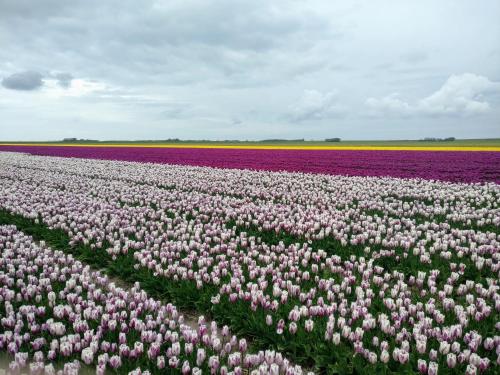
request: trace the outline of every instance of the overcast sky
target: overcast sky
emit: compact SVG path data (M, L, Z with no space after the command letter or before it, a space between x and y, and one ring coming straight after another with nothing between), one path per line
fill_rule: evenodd
M500 137L500 0L331 1L205 0L196 1L102 0L59 1L0 0L0 140L48 140L69 137L100 139L248 139L281 138L406 139L453 136L461 138Z

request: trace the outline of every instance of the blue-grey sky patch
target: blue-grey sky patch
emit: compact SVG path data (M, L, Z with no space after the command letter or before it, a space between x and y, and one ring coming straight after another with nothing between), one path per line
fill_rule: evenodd
M358 1L296 0L216 0L207 2L203 0L88 0L0 1L0 31L2 47L0 51L0 140L39 140L69 137L100 139L160 139L175 138L226 139L304 138L385 139L454 136L458 138L500 137L500 22L500 1L484 0L479 4L466 0L425 0L417 1L363 0Z

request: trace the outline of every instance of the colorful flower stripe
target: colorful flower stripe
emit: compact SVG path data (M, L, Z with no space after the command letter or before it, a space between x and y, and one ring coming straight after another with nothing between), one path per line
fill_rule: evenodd
M433 179L456 182L491 182L500 183L500 152L419 151L329 150L288 150L209 148L166 148L152 147L74 146L70 147L33 145L29 146L13 145L9 146L0 146L0 151L12 151L23 152L39 155L147 162L245 169L319 173L358 176L387 176L405 178L416 178Z
M56 144L50 143L0 143L0 147L5 146L13 146L72 147L126 148L156 148L219 149L276 150L352 150L365 151L369 150L376 151L474 151L485 152L483 151L495 152L500 152L500 147L496 146L430 146L386 145L345 145L341 146L337 145L308 145L280 144L271 145L267 144L207 144L162 144L156 143L152 144L142 143L110 144L88 143L83 144L75 143L60 143Z

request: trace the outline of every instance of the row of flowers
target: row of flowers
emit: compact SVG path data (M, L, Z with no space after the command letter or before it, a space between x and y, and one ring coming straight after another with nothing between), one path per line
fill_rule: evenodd
M139 147L106 147L102 144L98 147L72 145L72 147L39 145L0 145L0 151L24 152L38 155L131 161L146 163L155 163L204 166L222 168L250 169L268 171L282 171L363 176L389 176L401 178L420 178L459 182L483 182L488 181L500 183L500 153L492 151L462 151L407 151L395 149L387 150L306 150L220 149Z
M227 326L220 327L214 322L206 322L202 315L197 322L185 322L184 318L172 304L164 304L149 297L137 284L128 290L116 286L112 280L60 251L55 251L42 244L35 244L30 237L20 232L13 226L0 226L0 293L1 317L0 350L5 350L14 358L8 369L13 373L29 370L33 374L77 373L83 365L96 367L96 373L105 373L107 368L122 373L127 369L133 373L160 372L166 369L175 369L184 374L218 373L223 374L242 374L243 369L249 369L252 374L302 374L300 367L294 366L279 353L273 351L249 352L247 342L231 334Z
M167 283L192 283L202 293L206 289L213 306L213 313L225 317L252 315L263 331L269 331L268 344L277 343L300 361L300 353L308 353L320 370L327 368L330 362L342 362L334 353L364 359L367 363L430 373L446 368L474 373L496 367L500 360L499 312L500 300L498 281L500 259L498 230L500 188L495 184L473 185L381 178L365 178L258 172L73 159L46 158L12 154L0 154L5 167L0 173L0 206L13 213L36 220L50 228L65 230L74 246L81 244L117 259L132 256L137 270L147 269ZM240 330L246 327L247 321L232 321Z

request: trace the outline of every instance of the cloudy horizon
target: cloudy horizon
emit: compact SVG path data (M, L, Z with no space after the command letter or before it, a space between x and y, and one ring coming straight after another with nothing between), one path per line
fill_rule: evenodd
M500 2L493 0L471 1L342 1L229 1L112 1L83 0L72 2L49 0L42 2L0 0L0 141L56 140L69 137L97 139L229 139L254 140L270 138L417 139L427 137L500 138L500 25L497 20L500 10Z

